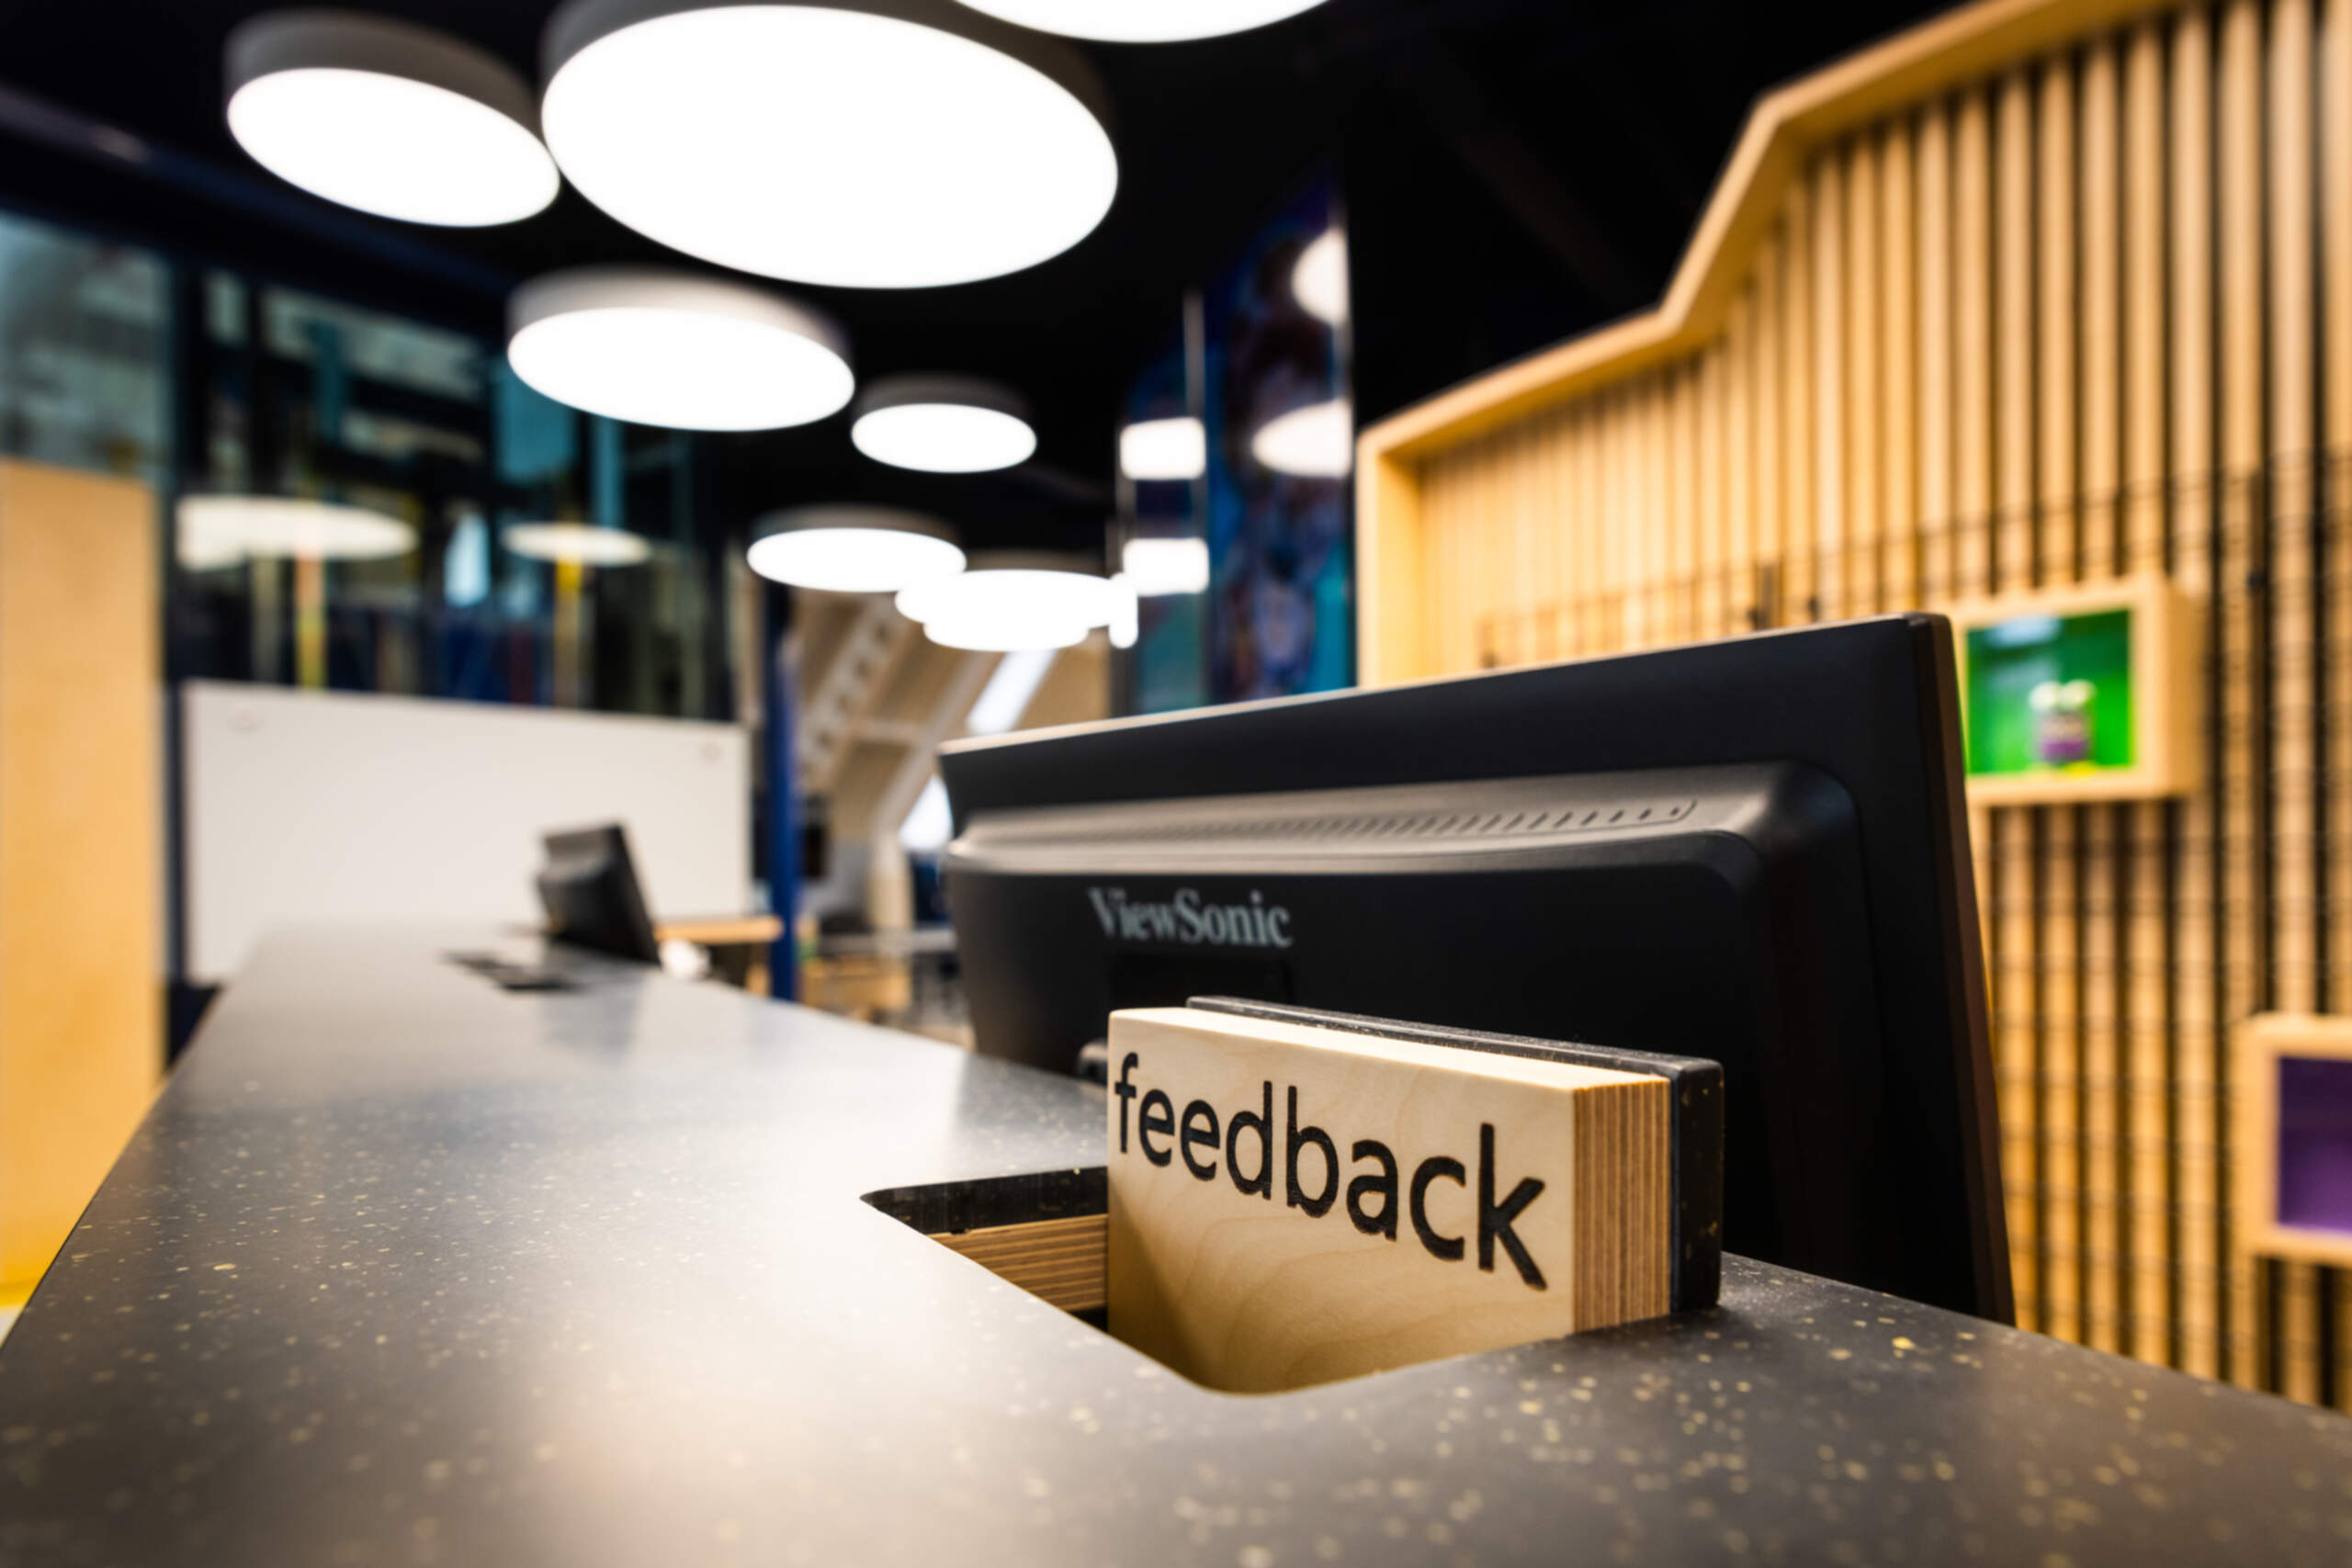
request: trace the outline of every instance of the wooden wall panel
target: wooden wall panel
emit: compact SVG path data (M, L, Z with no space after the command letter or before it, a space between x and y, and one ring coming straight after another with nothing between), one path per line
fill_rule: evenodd
M2236 1021L2268 1006L2352 1012L2352 0L2230 0L2190 6L2049 3L2023 52L1981 55L1970 71L1925 70L1917 39L1889 45L1899 80L1870 113L1736 164L1728 182L1771 180L1772 197L1718 197L1747 216L1693 244L1723 276L1677 283L1721 303L1673 344L1616 330L1542 357L1564 380L1548 389L1532 361L1365 434L1366 578L1392 600L1399 560L1414 568L1413 604L1367 614L1367 678L1549 659L2149 570L2166 570L2204 609L2207 766L2202 785L2179 801L1973 811L2014 1267L2021 1321L2126 1353L2318 1401L2352 1404L2352 1290L2330 1270L2252 1258L2232 1237L2227 1040Z
M0 460L0 1305L20 1302L48 1265L141 1117L160 1073L162 1055L160 682L156 503L138 483Z

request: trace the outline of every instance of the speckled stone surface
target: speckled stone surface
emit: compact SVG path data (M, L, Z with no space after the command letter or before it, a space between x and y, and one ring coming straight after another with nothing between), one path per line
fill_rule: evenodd
M270 943L230 991L0 1352L0 1564L607 1564L771 1563L1220 1564L1679 1562L2319 1564L2352 1562L2352 1422L1767 1267L1731 1259L1718 1311L1259 1399L1198 1389L872 1210L859 1196L878 1188L1068 1166L1100 1158L1100 1091L722 989L611 969L580 993L512 996L435 956L465 933L305 934Z

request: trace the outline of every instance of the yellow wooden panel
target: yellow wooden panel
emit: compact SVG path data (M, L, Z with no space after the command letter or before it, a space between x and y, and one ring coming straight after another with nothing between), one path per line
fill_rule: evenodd
M2087 582L2105 581L2115 573L2120 456L2120 86L2117 40L2094 43L2081 62L2078 106L2078 265L2075 312L2080 480L2073 502L2080 577ZM2095 805L2084 812L2082 1097L2088 1274L2086 1306L2089 1343L2108 1350L2125 1349L2125 1213L2130 1190L2119 1165L2122 1151L2120 1037L2131 1017L2120 988L2125 959L2122 901L2132 818L2130 807Z
M2272 0L2267 41L2266 188L2258 197L2269 220L2267 291L2270 466L2269 490L2271 593L2270 829L2273 993L2267 1005L2304 1013L2317 1005L2316 796L2314 643L2311 600L2313 567L2312 510L2317 497L2312 461L2317 432L2313 390L2316 321L2312 266L2312 18L2309 0ZM2316 1399L2320 1392L2318 1288L2312 1265L2296 1260L2280 1268L2283 1391L2297 1399Z
M2327 0L2320 30L2320 105L2323 358L2325 461L2323 472L2330 537L2341 539L2352 504L2352 0ZM2352 1008L2352 723L2339 719L2329 729L2326 757L2331 846L2327 894L2335 917L2329 925L2327 1004L2335 1010ZM2323 660L2335 694L2352 692L2352 637L2343 627L2344 566L2332 565L2327 599L2336 617ZM2331 1325L2340 1369L2352 1344L2352 1283L2338 1280L2336 1321ZM2337 1373L2337 1404L2352 1410L2352 1374Z
M2126 1285L2127 1353L2158 1363L2171 1360L2173 1158L2166 1117L2172 1101L2165 886L2167 807L2145 802L2131 810L2132 852L2125 870L2131 900L2124 941L2129 1009L2118 1134L2128 1147L2131 1274ZM2164 40L2160 26L2148 21L2131 35L2122 88L2123 252L2120 390L2120 475L2125 488L2123 570L2153 574L2165 565L2165 430ZM2192 740L2201 757L2201 736Z
M1917 156L1914 123L1906 117L1882 130L1878 152L1879 175L1877 265L1882 299L1880 321L1882 411L1879 415L1881 576L1878 609L1895 610L1915 607L1920 600L1919 450L1916 274L1918 227L1915 210L1915 160Z
M1808 305L1812 335L1810 407L1801 418L1811 432L1810 452L1813 498L1812 617L1815 619L1841 618L1846 613L1849 531L1846 389L1847 224L1843 160L1832 149L1815 161L1808 186L1811 239L1808 248L1814 276Z
M1785 586L1785 527L1787 499L1782 479L1785 455L1783 440L1784 381L1781 368L1786 344L1786 292L1781 283L1786 253L1785 229L1759 254L1757 268L1758 333L1751 366L1751 400L1755 412L1751 441L1750 476L1755 505L1754 548L1756 625L1764 628L1781 624Z
M46 1267L135 1125L155 1084L161 1059L158 623L155 502L137 483L0 460L0 1301L21 1299Z
M1955 402L1959 381L1954 353L1954 313L1960 291L1956 283L1951 106L1938 103L1925 109L1918 127L1916 172L1917 385L1917 471L1921 603L1931 604L1960 590L1957 471L1955 458ZM1987 886L1980 866L1978 887Z
M2222 1282L2225 1263L2219 1225L2221 1133L2216 1079L2220 1053L2218 941L2212 915L2219 886L2215 849L2222 827L2218 800L2209 788L2191 800L2184 812L2176 863L2175 1008L2178 1026L2175 1111L2178 1296L2184 1366L2212 1377L2222 1371ZM2177 17L2170 64L2171 228L2166 249L2171 278L2171 468L2167 479L2176 544L2176 573L2184 589L2201 595L2210 590L2216 567L2211 543L2214 516L2212 418L2214 400L2211 236L2215 215L2212 188L2212 42L2206 13L2191 8ZM2207 630L2219 659L2219 626Z
M2226 588L2215 651L2222 665L2222 838L2217 848L2223 888L2222 1014L2233 1026L2259 1007L2261 860L2258 851L2260 769L2256 745L2259 714L2254 675L2260 628L2252 597L2236 590L2257 566L2260 525L2257 492L2263 402L2261 8L2256 0L2235 0L2222 11L2215 99L2219 271L2219 411L2222 465L2221 580ZM2255 1329L2258 1307L2252 1273L2232 1248L2222 1258L2227 1271L2224 1376L2249 1387L2258 1382ZM2231 1129L2224 1119L2218 1125L2225 1166Z
M1988 90L1979 87L1962 98L1955 126L1952 166L1954 479L1953 482L1954 591L1963 597L1986 598L1997 586L1994 571L1994 297L1991 107Z

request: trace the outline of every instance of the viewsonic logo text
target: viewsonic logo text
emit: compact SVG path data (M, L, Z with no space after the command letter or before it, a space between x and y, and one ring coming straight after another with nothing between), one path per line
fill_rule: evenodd
M1266 904L1261 893L1252 889L1246 903L1219 904L1206 901L1197 888L1181 887L1166 901L1132 900L1123 886L1093 886L1086 891L1105 936L1117 941L1138 942L1172 942L1193 945L1286 949L1293 945L1290 911L1283 906Z

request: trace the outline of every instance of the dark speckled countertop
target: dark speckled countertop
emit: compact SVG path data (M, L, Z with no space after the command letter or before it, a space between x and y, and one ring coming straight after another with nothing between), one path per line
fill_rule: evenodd
M1100 1090L726 990L607 966L575 994L507 994L436 957L458 935L312 933L271 942L231 988L0 1352L0 1565L288 1564L1044 1564L1690 1562L2115 1563L2352 1562L2352 1421L1737 1259L1718 1311L1269 1397L1228 1397L1191 1385L861 1202L870 1190L1090 1163L1100 1157Z

